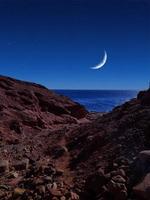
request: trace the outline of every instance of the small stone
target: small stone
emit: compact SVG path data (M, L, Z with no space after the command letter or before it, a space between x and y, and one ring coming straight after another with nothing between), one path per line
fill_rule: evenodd
M71 192L71 200L79 200L79 196L74 192Z
M48 153L49 151L48 155L49 153L54 156L55 156L55 158L61 157L63 155L68 152L68 149L64 146L58 145L49 150L49 147L47 151Z
M34 185L42 185L44 183L43 179L39 177L40 178L38 178L33 181Z
M9 170L9 162L6 160L0 160L0 173L8 172Z
M123 177L126 177L125 171L123 169L119 169L115 171L113 171L109 174L111 174L111 176L115 176L119 175Z
M20 177L15 178L10 181L9 184L10 186L15 187L23 180L23 177L20 176Z
M126 174L124 170L122 169L117 170L117 172L119 173L117 174L123 177L126 177Z
M129 160L125 158L124 158L120 160L121 164L128 165L129 164Z
M50 190L52 188L53 189L57 189L58 188L56 183L54 182L50 184L47 184L47 186Z
M16 172L11 172L8 174L8 178L16 178L20 175Z
M23 195L24 194L26 190L21 188L15 188L14 191L14 193L13 197L16 198Z
M118 175L116 176L115 176L111 179L114 181L120 183L126 183L126 181L122 176Z
M117 163L113 163L113 167L116 168L118 167L118 164Z
M54 167L50 166L44 166L44 165L40 167L41 172L49 176L53 175L51 174L56 174L56 169Z
M52 185L53 190L54 189L57 189L57 185L55 181Z
M49 190L49 191L52 196L54 196L58 197L62 196L62 195L60 191L56 189L56 190L52 188Z
M52 177L51 176L48 176L44 177L44 182L48 182L46 183L52 182Z
M62 200L66 200L66 198L67 197L63 196L59 199Z
M58 176L62 176L64 174L64 170L59 168L56 170L56 175Z
M45 192L46 190L44 185L39 185L41 186L37 186L36 188L40 194L45 194Z
M5 199L6 195L6 192L1 190L0 193L0 199Z
M105 176L104 170L101 168L99 168L98 171L99 176Z
M24 149L24 150L26 153L30 153L30 148L29 150L26 146Z
M8 153L7 149L4 149L3 151L4 153Z
M1 184L0 187L0 189L9 190L9 187L6 185Z
M129 168L129 166L127 165L121 165L120 168L124 170L128 170Z
M15 131L17 134L21 134L22 132L22 128L21 124L17 121L13 120L10 125L10 129Z
M108 181L112 176L112 172L110 173L105 174L105 176L107 179Z
M117 200L126 200L128 195L127 191L125 190L121 190L117 197Z
M29 166L29 159L24 159L20 161L17 161L17 162L13 164L13 167L17 170L27 170Z
M61 192L57 189L57 184L55 182L52 184L48 184L47 187L48 190L52 196L54 196L58 197L62 196Z
M64 181L60 182L60 187L63 188L64 186L64 182L62 182Z

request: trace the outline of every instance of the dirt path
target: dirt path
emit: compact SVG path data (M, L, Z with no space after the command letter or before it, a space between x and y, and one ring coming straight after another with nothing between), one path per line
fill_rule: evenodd
M73 171L71 171L69 166L70 162L70 154L67 149L66 146L67 142L66 141L65 136L59 141L58 145L62 146L65 150L65 153L58 159L57 159L55 163L56 167L57 168L63 170L64 174L63 172L62 182L63 180L66 184L71 185L73 183L73 179L74 175Z

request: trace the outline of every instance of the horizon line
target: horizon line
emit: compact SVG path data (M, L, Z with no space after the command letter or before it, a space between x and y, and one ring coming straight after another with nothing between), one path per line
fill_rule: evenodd
M83 88L81 89L72 89L68 88L70 89L64 88L54 88L56 89L52 88L48 88L51 90L79 90L83 91L81 90L94 91L102 90L115 91L136 91L147 90L145 89L86 89L88 88L84 89Z

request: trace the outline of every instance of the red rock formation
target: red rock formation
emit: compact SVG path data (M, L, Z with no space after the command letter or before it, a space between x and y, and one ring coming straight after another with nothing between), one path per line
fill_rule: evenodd
M121 106L115 108L112 112L103 114L89 114L84 107L72 101L66 97L58 95L44 87L37 84L20 81L14 79L1 76L0 79L0 168L0 199L4 200L15 199L41 199L45 200L49 199L62 200L70 199L93 200L104 200L149 199L149 177L150 169L149 164L150 134L150 90L139 93L137 98L127 102Z
M0 135L3 137L6 135L8 139L19 134L25 133L29 129L53 129L53 126L60 124L66 124L77 123L77 120L82 118L86 116L87 112L84 107L72 101L68 98L63 96L58 95L44 87L38 84L25 82L6 77L0 76L0 131L4 133Z

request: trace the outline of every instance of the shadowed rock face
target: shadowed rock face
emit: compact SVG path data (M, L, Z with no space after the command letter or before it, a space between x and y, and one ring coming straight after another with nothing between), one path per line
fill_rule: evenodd
M90 122L86 118L88 111L81 105L64 96L56 94L45 87L37 84L16 80L8 77L0 76L0 181L3 185L3 187L0 186L0 199L29 199L29 197L35 199L51 199L54 197L58 196L63 198L63 194L67 193L69 199L73 194L77 199L78 197L77 193L70 192L68 184L72 182L73 177L69 178L62 177L65 170L66 177L71 176L69 170L67 170L69 159L68 151L66 146L65 136L71 127L78 127L82 121ZM61 192L56 188L61 185L64 192ZM30 190L34 190L33 194L29 194ZM58 160L64 158L63 163ZM62 179L67 180L64 184Z
M44 87L37 84L20 81L10 78L0 76L0 184L0 199L4 200L17 199L25 200L30 199L36 200L39 199L45 200L49 199L62 200L74 200L78 199L85 200L104 200L149 199L150 155L150 90L146 91L140 92L136 98L116 108L111 112L103 114L98 114L88 113L84 107L79 104L72 101L66 97L58 95Z
M150 90L139 93L137 99L134 99L116 108L111 112L99 117L90 124L84 124L70 133L68 141L68 148L72 159L69 166L74 170L79 171L79 174L77 178L78 182L85 188L83 195L83 199L117 199L142 199L149 199L148 192L147 193L148 183L145 189L142 188L144 183L139 184L139 185L132 190L132 187L142 181L144 177L150 177L145 175L150 172L149 163L147 160L143 162L139 161L140 152L144 150L150 150ZM100 169L104 171L99 180L97 174ZM85 184L81 184L84 176ZM142 198L139 194L142 189ZM106 183L101 183L103 179ZM138 187L138 192L134 189ZM124 178L124 181L120 178Z
M59 124L77 123L77 120L85 117L88 112L86 111L84 107L72 101L66 97L58 95L53 92L49 90L43 86L37 84L20 81L10 78L0 76L0 126L1 124L0 130L4 132L2 136L7 135L11 136L11 134L20 134L27 128L32 128L41 129L47 128L51 129L54 124Z
M79 104L72 101L68 98L64 96L55 94L54 92L49 90L45 87L34 83L25 82L2 76L0 76L0 139L2 142L0 149L1 151L0 158L9 157L10 160L14 159L23 158L25 155L36 160L41 155L45 152L47 147L53 140L48 141L41 136L44 135L46 137L59 128L59 132L64 126L68 127L79 123L81 119L87 115L88 111L84 107Z
M137 95L137 100L138 98L141 102L141 104L145 106L149 106L150 104L150 89L146 91L143 91L139 92L138 97Z

